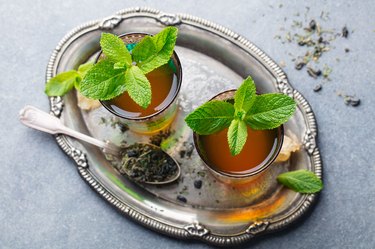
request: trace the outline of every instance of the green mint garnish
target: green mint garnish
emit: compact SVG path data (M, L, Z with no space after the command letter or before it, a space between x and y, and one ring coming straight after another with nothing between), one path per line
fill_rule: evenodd
M167 27L153 37L145 38L144 41L137 44L132 52L133 58L144 74L146 74L159 67L167 63L170 59L172 55L176 41L177 37L178 29L174 27Z
M47 83L45 92L49 96L62 96L72 89L74 85L84 96L92 99L109 100L127 91L130 97L139 105L144 108L147 108L151 102L151 87L150 83L145 75L157 68L169 62L173 52L177 37L178 29L174 27L167 27L153 37L149 36L145 36L134 48L130 53L121 39L115 35L107 33L103 33L100 40L100 44L105 58L94 65L89 66L85 65L81 65L78 71L71 71L59 74Z
M235 110L232 104L226 102L214 100L206 103L201 106L187 116L185 120L189 127L193 129L197 133L201 135L206 135L214 133L219 131L229 126L233 118Z
M256 95L256 88L254 82L251 77L247 77L243 82L236 92L234 98L234 104L222 101L210 101L201 106L187 116L185 120L189 127L193 129L198 135L207 135L215 133L225 128L229 127L227 135L229 148L232 155L238 155L241 151L247 140L247 125L256 130L263 129L272 129L277 127L286 122L293 114L296 108L296 104L293 99L285 95L277 93L273 93L260 95Z
M285 95L279 94L263 94L257 96L254 104L250 111L246 114L245 120L250 127L257 130L272 129L277 127L286 122L293 114L295 110L296 106L295 101L291 98Z
M227 135L228 142L231 154L236 155L240 153L247 140L247 128L246 123L241 120L237 119L233 119L229 127Z
M122 40L118 37L112 34L108 33L104 33L101 35L100 44L103 52L109 60L115 63L123 63L126 67L130 67L132 63L132 58L130 53L127 49Z
M240 112L244 113L248 112L253 105L254 102L256 98L256 88L254 83L250 76L249 77L245 79L241 85L237 90L234 97L234 101L235 101L234 105L236 112ZM241 116L240 116L242 121L243 117Z
M94 63L92 62L87 62L89 63L81 64L79 67L77 71L80 76L81 79L83 79L88 71L93 67Z
M151 87L149 82L145 75L142 72L137 66L133 66L126 70L125 77L125 84L128 92L131 98L138 104L142 107L145 108L150 104L151 100Z
M284 173L279 175L277 178L278 182L291 189L297 192L302 193L308 194L315 193L321 191L323 187L323 183L322 182L313 172L305 170L296 170L298 171L293 171Z
M49 96L60 96L64 95L75 87L77 89L79 89L79 85L82 79L85 75L88 70L93 66L93 63L89 62L91 63L81 64L77 71L73 70L61 73L50 79L47 83L45 87L45 93Z
M132 53L133 58L135 62L141 63L141 62L146 60L149 56L149 55L156 54L157 52L156 47L151 37L150 36L146 36L133 48Z
M126 90L125 85L125 69L114 69L114 63L106 58L95 64L87 73L83 80L80 84L80 90L81 94L87 97L92 99L96 99L107 100L115 97L121 94Z

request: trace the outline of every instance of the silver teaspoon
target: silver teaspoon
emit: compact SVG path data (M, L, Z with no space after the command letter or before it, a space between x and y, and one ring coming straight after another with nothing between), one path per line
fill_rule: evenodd
M127 148L121 148L108 141L105 142L97 139L76 131L63 125L60 119L45 112L33 106L28 105L19 111L19 119L25 126L48 133L53 134L64 134L78 139L102 148L103 152L116 156L120 156L122 150L127 150ZM175 159L165 152L158 146L152 145L145 143L137 143L140 145L148 146L152 146L152 149L156 151L158 150L163 153L166 157L171 159L174 163L176 167L175 175L169 178L164 181L144 181L148 184L160 185L170 183L178 179L180 175L181 171L180 165ZM128 147L132 149L132 146Z

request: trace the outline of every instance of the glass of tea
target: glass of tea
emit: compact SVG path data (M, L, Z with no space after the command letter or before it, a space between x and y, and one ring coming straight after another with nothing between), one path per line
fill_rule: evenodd
M283 141L284 133L282 124L280 127L270 130L254 130L249 127L247 129L248 133L247 140L240 154L233 156L230 152L227 140L227 134L228 128L222 130L216 133L208 135L199 135L194 132L194 139L195 147L199 155L213 175L220 181L230 184L241 184L253 181L265 173L269 167L277 157L281 149ZM210 100L225 100L229 102L233 101L236 90L228 90L217 95Z
M174 51L170 60L168 63L150 72L146 76L150 83L152 92L151 104L145 109L136 104L130 97L127 91L120 95L110 100L100 101L105 108L113 114L122 119L129 129L137 133L146 134L153 134L168 127L172 122L178 110L176 100L181 87L182 77L182 73L181 64L175 51ZM148 34L142 33L130 33L119 36L130 52L140 40ZM100 52L97 58L96 62L105 56L105 55Z

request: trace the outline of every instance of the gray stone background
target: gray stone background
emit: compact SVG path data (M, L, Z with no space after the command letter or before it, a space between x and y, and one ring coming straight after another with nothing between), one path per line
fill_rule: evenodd
M49 107L48 101L43 92L46 65L52 51L62 37L75 26L90 20L105 17L123 8L138 6L148 6L172 13L181 12L199 16L223 25L243 35L255 43L276 61L283 64L291 82L311 103L319 124L319 144L323 156L325 188L313 212L297 225L285 231L268 236L243 246L247 248L375 248L375 164L372 158L375 147L374 131L375 117L375 73L374 69L375 49L375 4L374 0L360 1L263 1L259 0L227 1L210 0L202 1L99 1L0 0L0 58L0 83L1 150L0 181L0 248L192 248L207 248L208 246L198 242L184 242L158 234L128 220L97 196L78 175L73 161L60 150L52 136L23 127L18 120L18 111L26 104L32 104L47 111ZM314 18L325 27L340 30L346 24L351 32L348 39L338 38L334 43L335 48L322 57L319 67L326 63L333 67L331 81L315 80L308 76L305 70L296 71L288 53L301 54L303 49L294 44L283 44L273 37L279 34L286 36L280 28L284 27L289 31L292 20L302 20L307 7L311 7L306 19ZM361 97L361 105L355 108L345 105L343 99L335 95L339 91ZM329 12L329 20L325 22L319 18L321 11ZM315 85L323 82L323 90L317 94L312 91ZM343 51L349 47L349 54Z

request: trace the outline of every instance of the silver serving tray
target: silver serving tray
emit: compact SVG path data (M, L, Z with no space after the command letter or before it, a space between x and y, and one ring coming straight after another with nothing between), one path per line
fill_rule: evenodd
M175 25L180 29L176 50L181 60L183 71L183 81L179 101L179 114L172 126L173 133L168 152L182 163L182 176L179 182L168 186L158 187L136 184L120 174L114 169L100 150L87 144L82 143L63 135L55 136L59 146L76 162L79 174L103 198L127 216L154 230L177 238L190 239L195 238L216 245L233 245L248 241L259 235L282 229L298 219L309 209L317 195L301 195L278 185L275 178L279 173L289 170L304 169L313 171L321 179L322 163L316 140L317 132L316 122L311 107L301 94L292 88L285 74L279 66L262 51L244 37L224 27L200 18L184 14L168 14L149 8L132 8L123 10L110 17L86 23L74 29L64 37L53 52L48 65L46 77L48 80L59 72L69 70L94 57L99 52L99 40L102 32L112 32L116 34L131 32L140 32L155 33L167 25ZM287 163L273 165L271 173L264 186L249 186L241 189L229 187L215 180L205 169L195 150L190 157L181 157L179 152L182 148L192 146L192 133L184 124L183 119L186 114L221 91L236 88L248 74L252 76L261 92L282 92L294 98L299 105L296 114L285 126L286 135L293 135L303 145L303 149L293 155ZM148 137L135 135L130 132L123 133L115 126L100 124L100 120L112 118L110 114L102 108L90 112L82 111L77 107L77 100L74 92L63 97L50 97L51 113L62 119L65 124L79 131L101 139L108 139L118 144L122 142L147 141ZM194 188L193 182L197 179L203 179L203 185L201 189ZM178 194L185 195L187 204L175 199Z

